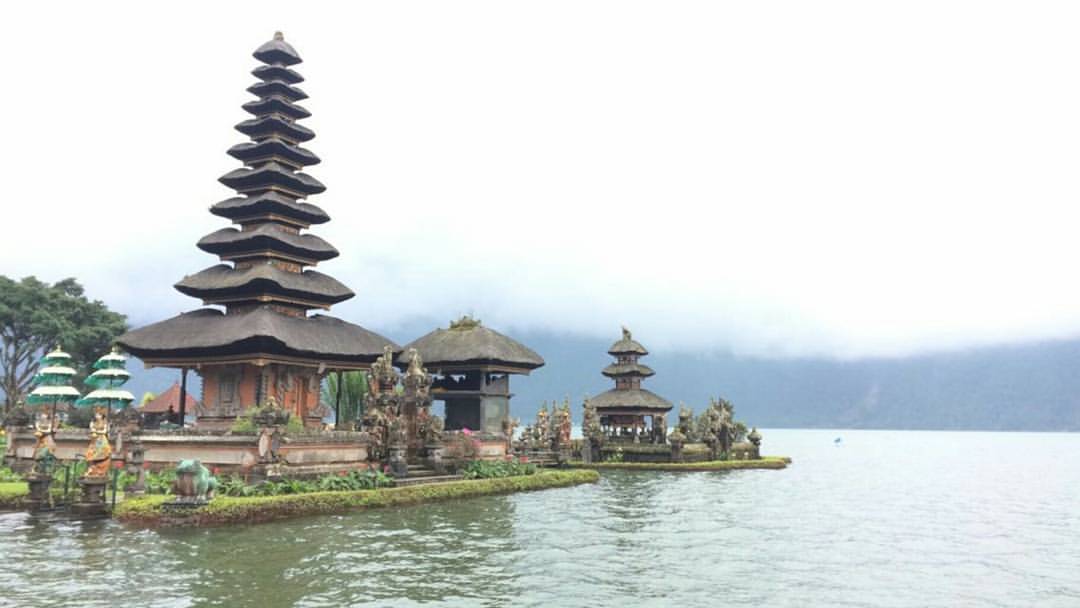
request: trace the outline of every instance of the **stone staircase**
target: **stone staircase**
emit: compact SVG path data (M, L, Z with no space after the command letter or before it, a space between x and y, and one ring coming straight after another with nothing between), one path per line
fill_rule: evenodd
M553 451L549 450L534 450L527 453L528 462L534 464L538 467L554 467L558 466L557 454Z
M462 479L462 475L453 475L443 474L441 475L425 464L408 464L408 477L395 479L395 486L400 487L454 481Z

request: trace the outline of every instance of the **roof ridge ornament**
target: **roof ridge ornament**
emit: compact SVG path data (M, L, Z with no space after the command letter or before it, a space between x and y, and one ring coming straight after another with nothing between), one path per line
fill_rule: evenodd
M464 330L472 329L481 326L482 324L481 320L475 319L467 314L462 316L459 320L450 322L450 329L453 330L457 329Z
M284 41L283 31L278 30L277 32L276 30L273 36L273 39L279 41Z
M622 326L621 326L623 338L625 340L630 340L632 339L632 335L630 330L624 325Z

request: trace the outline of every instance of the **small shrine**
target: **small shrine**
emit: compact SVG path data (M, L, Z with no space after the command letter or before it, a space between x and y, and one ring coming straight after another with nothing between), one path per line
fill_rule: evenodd
M595 409L601 431L607 441L641 443L665 443L667 434L666 416L673 406L669 401L646 389L641 388L642 379L654 375L654 370L638 362L640 357L647 355L648 351L638 342L633 339L630 331L624 327L622 331L622 338L609 348L608 352L616 361L602 370L602 374L616 381L614 388L589 399L590 407Z
M432 398L445 402L445 423L447 431L466 429L501 435L510 427L510 374L526 375L545 364L543 358L534 351L509 337L485 326L478 320L465 316L459 320L451 322L449 328L439 328L407 345L404 350L415 349L435 377L432 387ZM400 367L409 364L404 355L397 360Z
M309 227L330 221L326 212L306 200L327 188L303 169L320 162L318 156L300 145L316 137L314 132L298 122L311 114L297 103L308 95L296 85L305 79L292 68L302 60L280 32L253 53L261 64L251 72L259 80L247 90L258 98L241 106L254 117L235 126L251 140L231 147L228 154L245 164L218 179L238 195L211 206L210 212L235 224L207 235L198 242L199 249L219 257L220 263L183 278L174 288L209 306L123 334L116 343L151 367L168 367L198 372L203 382L197 426L225 428L246 409L264 404L271 398L310 427L320 424L319 396L321 379L330 371L368 369L386 347L400 351L393 342L364 328L327 315L309 313L349 299L355 294L335 279L311 268L339 255L337 250L323 239L306 231Z

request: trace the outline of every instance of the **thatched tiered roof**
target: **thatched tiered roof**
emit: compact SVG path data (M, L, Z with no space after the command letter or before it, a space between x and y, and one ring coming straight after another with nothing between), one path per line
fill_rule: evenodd
M328 316L307 316L310 309L330 307L355 295L346 286L329 276L304 267L337 257L338 250L321 238L301 231L329 220L324 210L303 200L326 189L320 181L302 170L321 161L314 153L296 144L314 139L314 131L296 123L311 113L295 103L308 96L294 85L304 78L290 67L302 61L293 47L279 33L253 53L262 64L252 72L261 82L247 89L259 98L242 105L254 117L235 126L252 140L229 149L229 154L246 165L221 176L220 181L240 194L214 205L210 211L239 225L214 231L197 242L200 249L219 256L222 263L183 278L175 288L208 304L223 304L227 310L198 310L127 333L117 342L150 365L164 365L249 360L280 360L309 366L364 367L376 358L387 344L399 351L392 342L365 329Z
M632 338L631 332L624 326L622 338L609 348L608 353L616 357L616 361L603 369L602 374L615 380L616 387L590 399L590 403L607 414L650 414L668 412L673 406L669 401L648 390L640 388L641 380L655 374L651 368L638 362L638 358L648 354L647 349Z
M405 346L405 353L411 348L416 349L427 367L433 370L452 371L479 369L525 374L545 364L543 358L533 350L503 334L482 325L479 320L464 317L458 321L452 322L448 329L437 329ZM403 355L397 359L399 364L407 364Z

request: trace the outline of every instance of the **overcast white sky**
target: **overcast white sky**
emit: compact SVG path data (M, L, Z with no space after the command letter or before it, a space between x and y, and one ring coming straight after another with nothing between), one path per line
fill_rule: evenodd
M469 311L503 330L561 330L614 337L623 322L655 348L706 348L758 355L866 356L1080 335L1080 179L1080 4L1073 2L545 2L280 3L21 3L0 8L0 49L4 64L3 235L0 239L0 275L80 278L91 294L143 324L199 305L170 287L177 279L217 262L193 243L227 223L206 210L232 193L215 180L238 165L224 150L245 138L231 127L243 119L254 49L280 28L302 56L314 150L325 162L310 169L329 189L313 198L334 220L315 229L343 255L319 267L359 293L333 314L386 333L425 317L440 322Z

